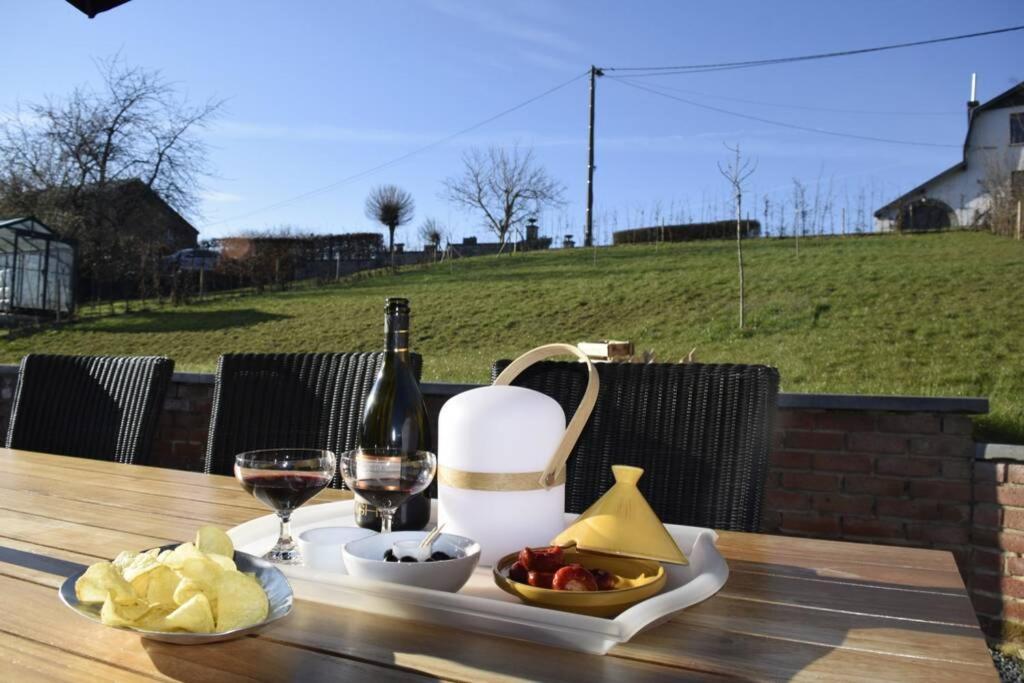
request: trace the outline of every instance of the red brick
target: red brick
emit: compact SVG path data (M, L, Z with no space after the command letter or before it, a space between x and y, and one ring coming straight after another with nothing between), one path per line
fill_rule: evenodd
M973 569L984 571L991 571L998 574L1003 572L1005 555L999 551L975 548L971 563ZM1007 562L1013 558L1006 558Z
M1014 484L1020 484L1024 483L1024 465L1020 464L1007 463L1005 466L1005 473L1006 477L1004 481Z
M972 497L972 492L970 484L963 482L954 482L914 480L909 482L910 492L911 497L930 498L941 500L970 501Z
M875 500L873 496L865 495L855 496L826 493L813 494L811 508L819 512L834 512L867 515L872 515Z
M971 435L973 432L973 421L968 417L957 415L947 415L942 417L942 433L962 435Z
M990 482L1001 483L1006 481L1006 466L1004 463L982 462L975 461L974 464L974 477L976 482Z
M775 450L771 452L770 461L772 466L781 468L806 470L811 468L812 458L812 454L807 452L790 451L782 450Z
M806 510L809 506L810 497L807 493L774 489L765 492L765 503L768 508L774 510Z
M1002 613L1004 617L1017 620L1024 619L1024 602L1014 599L1004 599L1002 606Z
M866 432L853 432L847 434L847 443L849 450L861 452L896 454L906 452L907 444L906 438L897 435Z
M1024 553L1024 534L1014 533L999 533L997 536L997 543L999 547L1006 551L1019 554Z
M866 493L881 496L898 496L903 495L907 483L901 479L892 479L869 475L865 476L855 475L846 475L843 481L843 491L850 493Z
M784 440L784 445L788 448L810 450L842 450L844 442L844 433L819 432L787 431Z
M1001 581L1002 577L998 574L990 573L979 574L975 572L970 579L971 591L978 591L986 593L1001 594Z
M939 518L938 502L934 501L908 499L904 498L878 498L877 503L877 514L881 517L907 518L919 520L935 520Z
M898 521L867 518L844 517L842 523L844 536L879 538L889 539L894 538L905 538L903 523Z
M1024 598L1024 580L1014 577L1001 577L999 581L999 586L1001 593L1004 597L1020 598Z
M928 458L912 458L905 455L901 456L879 456L876 461L876 472L880 474L910 477L936 477L940 475L942 470L942 461Z
M1024 558L1013 555L1005 556L1006 565L1005 566L1005 572L1010 575L1024 577Z
M781 530L786 531L804 533L823 536L838 536L840 528L838 516L821 516L813 513L783 512L782 517Z
M839 431L843 432L860 431L869 432L875 429L874 415L865 412L845 411L828 411L816 415L814 421L815 428L824 431Z
M816 470L866 473L872 470L872 457L866 454L844 453L820 453L813 456L813 468Z
M982 527L998 528L1002 523L1002 508L996 505L981 503L976 503L974 509L974 515L973 522L975 526Z
M1024 531L1024 509L1020 508L1007 507L1003 509L1003 519L1002 524L1004 528L1013 530Z
M975 448L973 439L956 436L935 436L933 437L917 437L909 439L909 448L911 453L943 457L954 457L973 458Z
M878 431L882 432L902 434L930 434L939 432L941 425L939 417L933 414L923 413L897 414L879 414L877 426Z
M951 479L970 480L972 473L973 461L964 459L941 459L942 469L942 478Z
M955 545L967 544L970 539L969 530L963 525L946 525L931 523L925 524L907 524L907 538L911 540L918 540L933 543L939 543Z
M784 409L779 411L777 425L784 429L789 429L812 430L815 424L815 414L811 412L799 410L790 410Z
M782 486L791 489L811 491L838 491L840 482L839 476L830 474L791 472L783 472L781 478Z
M996 491L997 487L995 484L987 483L980 484L976 483L973 487L973 498L975 502L996 502L997 498Z
M994 488L994 500L1004 505L1019 506L1024 507L1024 486L1002 485ZM978 485L975 486L976 494L976 499L991 502L991 499L987 497L982 497L978 495ZM980 485L987 486L990 491L993 489L992 485Z

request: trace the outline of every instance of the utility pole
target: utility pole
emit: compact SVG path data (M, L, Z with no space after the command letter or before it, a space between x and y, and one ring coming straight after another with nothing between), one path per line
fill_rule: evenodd
M585 247L593 246L593 192L594 158L595 154L594 147L595 104L596 77L604 75L602 70L592 65L590 71L589 108L589 136L588 159L587 201L586 212L586 220L584 242Z

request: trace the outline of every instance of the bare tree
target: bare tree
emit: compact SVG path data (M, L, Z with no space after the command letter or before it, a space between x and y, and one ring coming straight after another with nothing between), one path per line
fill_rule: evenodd
M432 217L427 217L419 228L418 232L425 245L431 245L435 248L435 253L440 250L441 245L447 232L444 226L436 219Z
M395 266L394 237L395 231L399 225L407 224L413 219L415 206L413 198L409 193L394 185L389 184L373 188L367 198L365 208L365 213L367 217L387 227L389 231L389 250L391 266Z
M464 168L461 176L446 178L444 197L468 210L479 212L482 216L484 226L497 235L503 249L510 232L522 224L530 216L547 206L558 207L564 205L562 185L550 177L545 169L534 161L532 150L523 151L517 146L510 148L491 147L485 151L471 149L463 155Z
M743 330L745 319L745 303L744 299L745 291L744 273L742 247L742 207L743 185L756 170L757 164L756 160L742 158L739 143L734 149L726 144L726 149L734 153L735 157L725 167L719 162L718 167L721 175L731 184L734 198L736 221L736 243L738 264L739 286L739 328Z
M96 62L102 82L98 88L78 87L65 97L19 104L17 115L0 125L0 206L7 211L32 213L56 227L63 236L79 240L79 271L96 281L123 280L142 264L159 262L158 253L165 243L165 236L148 232L149 222L139 215L137 196L126 196L124 189L150 188L181 214L195 213L198 203L200 184L207 171L207 147L198 133L213 120L223 102L213 99L197 105L189 104L159 72L126 65L118 56Z

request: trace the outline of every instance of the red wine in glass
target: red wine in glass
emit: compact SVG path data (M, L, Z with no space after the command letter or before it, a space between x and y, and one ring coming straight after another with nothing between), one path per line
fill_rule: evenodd
M315 449L277 448L245 452L236 455L234 471L236 477L246 491L275 511L280 520L280 536L273 548L263 556L267 560L283 564L302 564L300 552L290 533L290 519L292 512L312 498L329 485L336 471L336 457L331 451Z
M316 495L330 483L332 476L316 472L266 472L255 470L249 470L240 477L243 488L261 502L277 512L285 511L290 512L296 509Z

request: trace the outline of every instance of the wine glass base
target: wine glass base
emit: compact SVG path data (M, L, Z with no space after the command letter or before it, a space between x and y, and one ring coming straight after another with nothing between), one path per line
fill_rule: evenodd
M303 559L298 547L294 544L285 546L281 545L277 545L261 557L276 564L287 565L303 565Z

